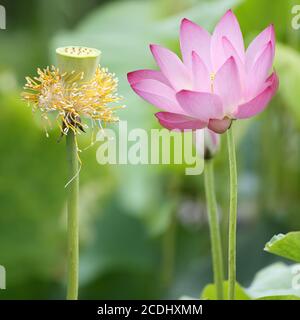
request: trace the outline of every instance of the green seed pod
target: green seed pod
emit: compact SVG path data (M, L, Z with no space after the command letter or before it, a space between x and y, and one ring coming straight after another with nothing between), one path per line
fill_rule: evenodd
M68 46L66 47L61 47L56 49L56 54L58 67L61 73L67 72L69 74L81 75L81 78L76 80L72 77L70 77L70 82L76 81L77 82L82 82L91 80L94 76L100 60L100 56L101 52L99 50L92 48L77 46Z

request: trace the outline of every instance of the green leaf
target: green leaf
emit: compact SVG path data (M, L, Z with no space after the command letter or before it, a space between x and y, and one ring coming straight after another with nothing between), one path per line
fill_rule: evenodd
M267 243L264 249L266 251L277 255L297 262L300 262L300 232L289 232L291 233L284 234L280 234L273 236L271 240Z
M299 286L300 270L300 264L288 265L281 263L275 263L261 270L256 274L252 283L249 288L243 288L240 284L236 283L236 300L300 300L300 290ZM216 300L216 290L214 284L209 284L202 290L201 299ZM224 298L228 299L228 281L224 281Z
M216 300L216 291L215 284L208 284L203 290L201 295L201 299ZM236 300L250 300L250 297L242 287L237 283L236 282L235 288L236 296ZM224 281L223 284L224 299L227 300L228 298L228 281Z
M250 287L246 289L247 294L254 299L266 298L271 297L280 297L295 296L300 297L299 279L300 271L300 264L288 265L281 263L275 263L259 271L256 275Z

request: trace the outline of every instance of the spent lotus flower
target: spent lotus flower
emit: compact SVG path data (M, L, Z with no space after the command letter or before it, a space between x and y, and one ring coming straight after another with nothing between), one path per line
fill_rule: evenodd
M94 124L108 123L115 122L119 120L115 114L115 110L124 106L120 105L114 105L121 100L117 93L118 79L105 68L98 66L100 51L90 48L72 46L74 47L63 47L56 50L59 67L51 66L44 69L37 68L37 76L33 77L26 77L25 91L22 94L22 98L32 106L33 111L40 111L42 119L48 122L52 121L48 114L54 114L62 133L66 135L70 129L75 133L80 133L87 125L82 123L82 118L88 119Z
M38 69L36 77L26 77L25 91L22 96L32 107L33 111L40 111L42 119L48 122L55 118L61 130L61 137L65 137L69 180L65 186L67 190L67 230L68 234L67 251L67 299L72 300L78 299L79 273L79 177L81 162L78 154L77 135L88 126L81 121L83 117L91 121L93 128L95 123L101 127L103 123L119 121L113 111L123 106L111 106L111 103L118 103L120 99L117 93L117 86L118 82L115 76L99 65L100 51L96 49L78 46L69 46L56 49L57 67L53 66L42 69Z
M245 51L243 38L238 21L232 11L228 10L216 26L212 35L198 25L187 19L182 20L180 30L180 45L182 56L182 60L174 53L168 49L154 44L150 45L151 51L160 70L140 70L128 73L128 80L133 90L145 100L162 110L155 114L161 125L169 129L199 129L207 127L217 133L223 133L230 127L232 120L249 118L263 111L277 90L278 86L278 78L275 71L271 73L275 50L275 36L273 24L269 26L264 30L253 40Z

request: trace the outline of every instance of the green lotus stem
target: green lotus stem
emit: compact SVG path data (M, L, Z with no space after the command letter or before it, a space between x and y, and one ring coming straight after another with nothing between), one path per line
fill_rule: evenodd
M223 300L223 281L224 277L223 272L224 269L223 264L222 248L221 243L220 229L218 219L217 205L215 192L214 181L214 169L213 160L206 160L205 163L204 177L205 181L205 188L206 198L208 213L210 233L212 256L213 269L214 277L214 281L216 289L216 295L218 300Z
M67 187L68 191L67 207L68 233L68 270L67 293L67 300L76 300L78 297L78 284L79 262L79 229L78 206L79 183L78 166L78 157L77 152L76 137L73 131L70 129L66 137L66 145L68 168L68 176L70 182Z
M78 297L78 285L79 263L79 233L78 204L79 182L79 176L78 153L76 139L76 135L73 130L69 129L66 134L66 146L68 166L68 175L69 179L67 184L68 194L67 204L68 226L68 269L67 292L67 300L76 300ZM60 72L68 74L65 80L64 79L66 85L72 85L76 82L77 84L83 82L88 81L95 75L96 69L99 63L100 55L100 51L96 49L92 48L76 46L68 46L66 47L61 47L56 49L56 56L58 65Z
M228 255L228 300L235 300L235 293L236 271L236 237L237 215L237 173L236 160L235 145L233 131L233 124L230 129L227 130L227 142L229 159L230 179L230 197L229 218Z
M225 203L225 199L221 199L220 204L221 207L224 207L224 211L222 211L222 216L220 224L221 224L220 229L221 227L221 238L223 257L223 261L227 261L228 259L228 229L229 223L228 225L229 219L229 205L227 202L227 197ZM228 266L228 264L227 263L223 263L223 268L224 274L227 274Z

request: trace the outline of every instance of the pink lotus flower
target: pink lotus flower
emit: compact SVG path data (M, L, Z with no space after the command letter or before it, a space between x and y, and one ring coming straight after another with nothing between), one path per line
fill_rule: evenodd
M245 51L243 39L239 24L233 12L229 9L218 23L212 35L201 27L187 19L183 19L180 28L180 44L183 62L175 53L158 45L150 45L151 51L160 70L140 70L128 73L128 80L133 90L145 100L156 106L163 111L155 114L161 125L169 129L198 129L206 127L218 133L223 133L229 128L232 120L237 119L249 118L263 111L275 93L278 87L278 77L274 71L270 76L275 50L275 37L273 25L269 26L256 37Z

